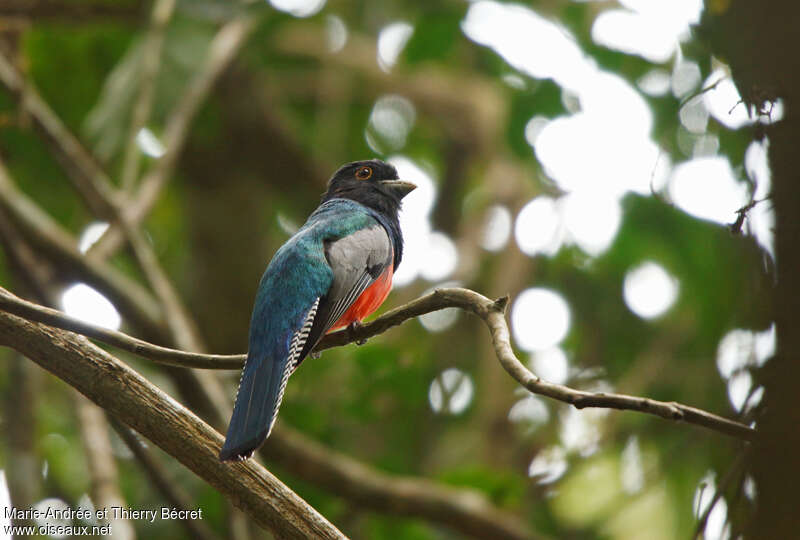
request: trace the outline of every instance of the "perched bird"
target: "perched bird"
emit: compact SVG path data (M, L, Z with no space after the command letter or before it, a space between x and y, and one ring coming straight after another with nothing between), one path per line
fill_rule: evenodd
M268 436L275 422L288 378L323 336L330 331L357 324L381 305L390 291L393 273L402 259L403 242L398 216L402 198L416 188L414 184L399 180L395 167L377 160L350 163L342 166L331 178L321 204L311 215L301 229L278 250L261 278L251 319L247 360L243 369L232 416L220 457L222 461L248 459Z

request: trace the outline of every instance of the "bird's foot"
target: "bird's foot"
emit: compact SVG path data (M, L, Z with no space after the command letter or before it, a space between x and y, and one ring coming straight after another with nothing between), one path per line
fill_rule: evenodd
M318 351L315 350L310 353L310 357L313 359L318 359L320 358L322 353L319 351Z
M355 340L355 333L363 327L362 323L356 320L350 323L347 328L348 334L348 338L353 341L358 345L363 345L367 343L367 339L365 338Z

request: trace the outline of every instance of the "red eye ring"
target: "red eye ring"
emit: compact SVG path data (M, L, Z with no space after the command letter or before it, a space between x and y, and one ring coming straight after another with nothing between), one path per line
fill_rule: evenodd
M355 176L360 180L368 180L372 176L373 172L372 168L367 166L363 166L357 170Z

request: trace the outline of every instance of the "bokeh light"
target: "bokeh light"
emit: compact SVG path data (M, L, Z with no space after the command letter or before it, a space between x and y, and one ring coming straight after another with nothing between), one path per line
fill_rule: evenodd
M324 6L326 2L325 0L269 0L270 4L276 9L290 14L296 17L301 18L309 17L319 12Z
M654 63L663 63L670 59L677 49L679 40L688 37L690 24L698 23L703 6L702 0L650 0L646 1L624 0L619 3L629 9L608 9L599 14L592 27L592 38L598 44L630 54L638 55Z
M149 129L144 127L138 131L136 138L136 142L143 154L157 159L163 156L166 150L159 138Z
M746 475L743 485L743 491L745 495L749 500L754 501L756 497L757 493L755 481L752 476Z
M749 178L755 183L755 191L753 198L761 202L751 209L748 215L747 223L748 229L755 237L761 246L774 257L774 238L775 216L774 208L771 201L762 201L770 194L772 181L768 158L768 150L769 142L767 138L761 141L752 141L745 152L745 169Z
M551 120L548 118L540 115L536 115L530 119L526 125L524 132L525 138L527 142L531 147L535 147L536 142L543 129L544 129Z
M701 134L705 133L708 124L709 114L701 95L691 99L680 108L679 113L679 118L683 126L690 132L696 134Z
M704 88L711 88L702 95L710 113L718 122L731 129L737 129L745 125L753 124L755 117L751 115L752 111L748 111L748 107L742 103L741 97L733 81L726 70L717 69L704 81Z
M566 354L562 348L558 347L552 347L547 349L535 352L531 356L530 365L531 369L536 375L545 380L557 384L562 384L566 383L569 375L569 362Z
M533 256L539 253L547 255L553 255L560 249L563 237L563 229L561 223L561 217L556 202L552 197L540 196L531 200L520 210L515 223L515 239L521 251L527 255Z
M417 319L424 328L430 332L441 332L446 330L453 326L458 318L460 311L458 308L445 308L421 315ZM433 292L435 288L456 287L463 286L460 282L453 281L440 284L436 287L426 290L421 296L427 295Z
M548 349L556 345L562 341L568 332L570 325L570 313L568 305L561 295L551 290L543 288L530 288L520 293L514 303L511 313L511 321L514 338L520 348L527 351L540 351Z
M108 228L109 224L105 222L93 222L87 226L81 234L78 243L78 248L81 253L86 253L103 235Z
M35 524L40 527L44 526L54 531L50 536L54 538L63 538L68 535L56 531L60 530L68 530L68 527L72 524L72 520L61 516L69 515L68 513L71 508L67 502L58 498L45 498L34 504L33 507L37 511L34 517Z
M720 496L716 501L708 516L703 534L703 538L709 540L728 540L730 537L730 530L727 520L727 504L724 496ZM693 515L698 516L704 515L715 498L717 490L715 476L713 471L709 471L700 481L694 495L693 506Z
M516 424L524 424L528 433L532 433L539 426L546 423L550 418L550 412L543 400L535 396L530 395L521 399L514 404L508 412L508 419Z
M731 403L737 411L747 410L757 405L763 396L764 387L753 388L753 379L748 368L761 366L774 355L776 347L776 333L774 324L768 329L761 332L755 332L743 329L734 329L729 332L720 340L717 350L716 362L719 373L726 382L728 396Z
M502 205L497 204L490 207L487 211L481 242L481 247L487 251L496 252L502 250L508 242L512 226L512 217L508 208Z
M435 231L428 234L428 244L426 250L427 256L423 258L420 267L420 275L429 281L438 281L449 277L453 272L457 266L458 260L458 252L456 247L452 240L445 234L440 232Z
M732 223L736 217L736 211L749 201L747 186L735 178L728 159L723 157L696 158L677 165L670 180L669 189L670 196L675 204L684 211L698 218L714 221L721 224Z
M424 260L428 255L426 251L429 243L428 238L431 233L430 215L436 196L436 189L433 179L427 171L405 156L398 155L390 157L387 161L397 168L399 178L416 184L417 188L404 198L400 215L400 223L404 239L403 262L398 268L393 278L393 286L402 287L414 281L418 276Z
M645 319L652 319L663 315L674 303L678 295L679 283L677 279L669 274L663 267L652 261L647 261L628 271L624 279L623 294L625 302L629 309L638 316Z
M727 380L727 391L729 399L736 411L742 411L752 388L753 382L750 372L746 371L737 371Z
M670 85L672 94L677 98L683 98L688 96L694 89L698 87L701 80L701 72L699 67L696 62L691 61L681 60L674 65L671 77L671 81Z
M582 191L569 194L563 197L563 213L565 226L571 240L589 255L597 256L607 250L615 237L621 222L622 212L618 199L604 192L594 193L587 191Z
M598 450L601 437L601 430L600 425L609 412L607 409L591 408L580 410L570 407L565 407L559 416L559 435L564 448L569 452L578 452L581 456L586 457L593 454Z
M397 95L389 95L378 98L371 112L365 134L367 142L372 149L378 153L383 154L398 150L405 146L407 137L415 121L416 113L414 106L408 99Z
M542 399L532 395L528 395L515 403L510 410L508 417L510 421L517 423L527 423L532 429L547 422L549 418L549 411L547 406Z
M534 458L531 462L528 469L528 475L536 480L540 484L549 484L555 482L567 471L568 466L565 449L558 445L554 445L541 450Z
M347 26L341 18L335 15L326 15L326 39L329 52L335 53L343 49L347 42L348 36Z
M762 332L754 332L743 329L735 329L730 331L720 340L717 350L716 363L719 373L724 379L728 379L736 372L751 367L761 366L774 355L776 347L776 334L774 323L770 328Z
M413 26L406 22L402 22L393 23L383 28L379 33L377 45L377 60L379 65L383 70L388 72L396 62L400 54L413 33Z
M654 68L649 71L637 81L637 86L645 93L651 96L656 97L665 96L670 89L671 79L670 73L663 69L659 68Z
M472 400L474 392L472 380L467 373L455 368L448 368L438 375L431 383L428 394L430 406L434 412L442 414L459 414L465 411Z
M115 330L119 328L121 322L121 318L115 307L101 294L86 284L80 283L71 286L63 292L61 300L64 311L69 315L91 324Z
M642 455L639 444L638 437L634 435L629 437L622 452L621 461L620 479L624 491L629 494L634 494L640 492L644 486L644 471Z
M441 332L451 327L457 321L459 310L456 308L446 308L419 316L418 319L424 328L431 332Z

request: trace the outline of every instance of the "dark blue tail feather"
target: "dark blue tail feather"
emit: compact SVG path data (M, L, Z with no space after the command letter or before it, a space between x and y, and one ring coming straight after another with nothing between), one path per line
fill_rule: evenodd
M225 442L218 457L223 461L248 459L269 435L270 425L279 405L278 398L282 378L286 365L286 356L282 355L283 360L277 361L267 357L254 358L249 354L242 374L233 414L228 429Z

